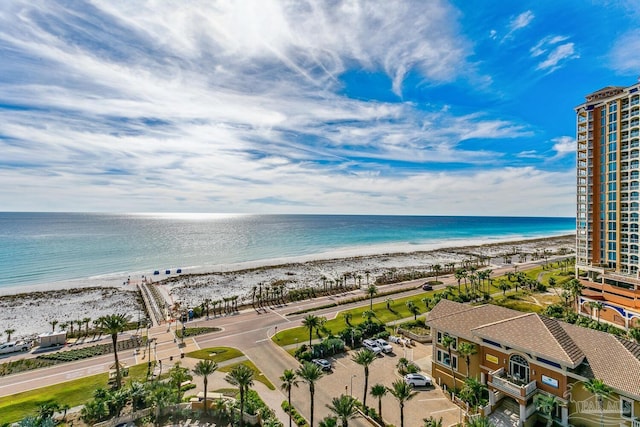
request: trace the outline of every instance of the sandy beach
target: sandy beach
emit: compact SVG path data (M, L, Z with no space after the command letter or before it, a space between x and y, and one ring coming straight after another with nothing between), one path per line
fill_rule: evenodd
M277 280L285 280L289 288L321 285L323 278L334 280L347 273L353 275L362 285L373 282L376 277L394 269L399 273L413 271L429 271L431 265L453 263L459 265L462 261L479 257L490 257L490 269L504 265L504 253L515 251L532 254L536 252L565 250L574 253L575 236L567 235L548 238L477 244L473 242L456 242L457 246L450 245L446 248L421 248L411 251L390 247L387 254L377 248L377 253L358 253L322 254L282 260L271 260L233 265L220 266L207 272L186 270L186 274L164 278L149 277L174 302L189 306L200 305L205 298L215 299L239 294L241 300L250 301L251 289L260 283L269 284ZM141 275L132 275L129 284L122 277L96 278L74 282L51 284L0 290L0 332L3 336L0 340L6 340L5 329L16 329L11 339L35 337L40 333L51 331L50 321L68 322L85 318L95 319L106 314L125 313L135 320L144 312L136 297L136 283L141 280ZM517 264L519 257L513 257L512 261Z

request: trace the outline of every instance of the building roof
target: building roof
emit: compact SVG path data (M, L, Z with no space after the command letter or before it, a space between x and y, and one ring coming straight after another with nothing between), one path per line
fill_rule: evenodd
M488 324L472 329L474 335L502 343L509 347L527 350L544 358L575 369L583 360L585 356L581 350L572 340L566 332L558 325L558 321L540 316L534 313L527 313L519 316Z
M484 338L524 352L544 358L574 369L575 373L586 378L598 378L619 391L640 397L640 345L605 332L598 331L542 316L535 313L525 313L497 306L472 306L444 300L437 304L427 318L427 324L433 328L466 339Z
M451 301L445 300L441 300L428 314L426 323L432 328L439 330L445 330L453 335L464 338L468 340L473 340L473 335L471 331L476 326L507 319L522 315L522 313L502 307L494 305L490 305L472 306Z
M557 322L567 333L586 356L580 373L586 373L587 377L601 379L608 385L614 388L640 397L640 345L604 332L562 322Z

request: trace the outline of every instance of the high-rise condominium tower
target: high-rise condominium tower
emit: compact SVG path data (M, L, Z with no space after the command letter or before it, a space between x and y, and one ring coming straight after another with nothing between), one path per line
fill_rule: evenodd
M581 311L592 316L596 310L602 319L626 327L640 325L640 230L640 82L628 87L606 87L588 95L585 102L575 108L577 116L577 222L576 269L583 278L582 283L585 287L581 301Z

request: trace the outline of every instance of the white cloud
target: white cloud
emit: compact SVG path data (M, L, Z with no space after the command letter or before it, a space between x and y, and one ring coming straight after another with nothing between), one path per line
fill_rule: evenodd
M533 20L535 16L532 11L529 10L522 13L510 21L509 26L510 33L511 32L527 27Z
M361 212L396 213L400 195L414 198L411 204L402 204L407 213L433 213L432 199L450 186L451 212L466 213L475 205L454 200L471 190L491 194L489 208L504 207L504 213L517 214L522 206L499 201L493 190L504 196L515 191L508 178L524 186L528 180L555 192L554 174L531 169L503 171L504 154L496 151L464 149L462 142L472 139L518 138L532 135L525 125L481 114L459 115L454 109L354 99L342 95L341 75L350 70L385 73L393 83L393 91L400 96L406 76L413 73L434 84L452 81L465 72L470 43L456 32L457 12L444 2L389 3L345 2L336 7L320 2L249 1L189 3L106 1L67 11L54 2L25 2L15 1L0 11L0 52L7 55L0 65L0 98L7 104L28 107L4 111L0 127L0 181L13 183L0 189L0 200L4 210L100 210L145 211L168 210L267 212ZM429 173L422 166L450 162L464 164L469 172ZM478 180L486 180L496 187L481 189Z
M543 70L549 73L551 73L562 67L567 61L579 58L579 54L575 52L574 42L557 45L551 49L547 43L546 45L546 49L538 48L535 52L531 52L533 56L538 56L543 53L547 53L547 49L550 49L546 58L537 65L536 70Z
M569 154L575 154L576 150L576 142L575 138L568 136L563 136L552 139L553 144L552 150L556 152L555 157L563 157Z
M612 49L609 55L609 61L606 63L613 69L622 73L634 73L636 76L640 74L640 57L635 53L640 51L640 30L633 30L624 34L615 41Z
M522 29L527 27L532 22L535 17L534 13L528 9L527 11L523 12L517 16L512 18L509 22L507 26L507 34L501 40L504 41L512 38L515 32Z

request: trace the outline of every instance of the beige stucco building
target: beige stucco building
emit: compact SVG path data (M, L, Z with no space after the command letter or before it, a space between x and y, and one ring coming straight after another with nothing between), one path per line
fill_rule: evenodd
M577 326L533 313L524 313L493 305L472 306L442 299L427 316L427 324L431 327L433 339L433 353L432 374L434 381L444 387L461 387L467 375L477 378L488 387L490 410L494 410L505 402L517 405L520 425L533 425L537 417L534 397L541 393L555 396L558 403L553 412L553 419L561 425L601 426L601 416L606 425L640 427L640 345L606 333ZM602 412L595 396L585 390L583 384L593 378L603 380L614 392L603 401ZM458 346L463 342L473 343L477 353L472 355L468 368L463 356L458 353ZM455 339L451 351L453 360L449 360L448 349L442 346L442 338L447 335ZM454 378L450 369L453 364Z

